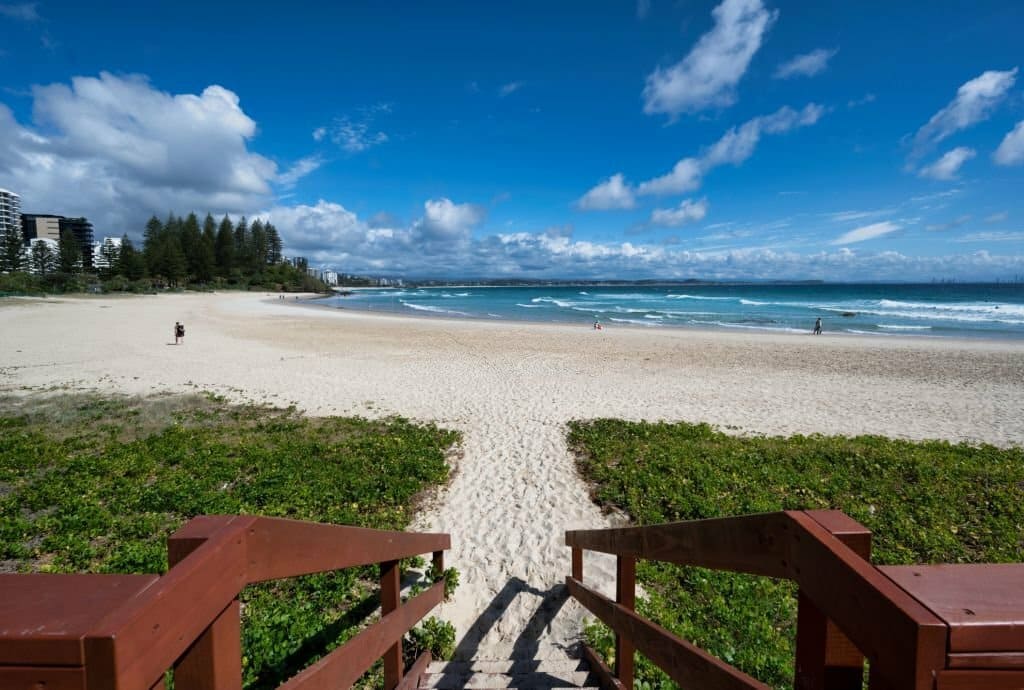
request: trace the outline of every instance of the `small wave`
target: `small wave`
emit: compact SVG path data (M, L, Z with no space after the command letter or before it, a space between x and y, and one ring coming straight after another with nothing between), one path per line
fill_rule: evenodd
M577 294L582 295L589 295L589 293L585 291L581 291Z
M540 304L527 304L517 303L516 306L529 309L544 308L544 305Z
M449 310L439 307L428 305L421 305L409 302L403 300L399 300L400 303L409 308L414 310L423 311L434 313L439 313L462 316L467 316L467 314L463 312L453 310Z
M803 334L809 333L809 329L799 329L788 327L775 327L760 325L753 325L729 322L718 321L690 320L689 323L697 325L707 325L728 328L738 328L752 330L772 331L776 332L799 333Z
M736 298L728 297L716 297L695 295L683 294L669 294L665 296L669 299L682 299L705 300L712 300L716 301L725 300L731 300Z
M921 310L929 312L963 312L1001 316L1009 315L1024 317L1024 305L1004 303L935 303L880 299L877 306L884 308Z
M626 323L645 326L648 327L656 327L661 325L661 324L654 322L635 319L630 319L610 317L609 318L610 321L621 323Z
M753 306L762 306L770 304L770 303L751 300L744 299L740 299L739 302L744 305Z
M643 318L650 319L661 320L665 318L665 316L664 315L656 314L646 314Z
M557 299L550 297L538 297L532 299L531 302L537 304L553 304L559 307L565 308L569 308L586 304L585 302L577 302Z
M471 293L465 292L462 293L455 293L456 298L457 297L467 297L471 295Z
M917 326L899 325L881 324L877 324L877 327L882 329L897 330L929 330L933 327L929 326Z
M627 300L636 300L657 299L658 295L637 293L597 293L593 296L602 299Z

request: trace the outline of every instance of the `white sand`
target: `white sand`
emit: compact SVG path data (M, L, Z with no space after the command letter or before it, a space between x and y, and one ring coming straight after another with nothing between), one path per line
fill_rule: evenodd
M564 603L561 583L570 569L564 529L605 527L611 523L591 502L564 443L567 420L600 417L705 421L742 433L874 433L898 437L982 441L1005 445L1024 443L1024 343L901 338L879 338L612 328L600 332L573 326L417 319L301 307L259 295L227 294L0 301L0 392L67 386L135 394L201 389L225 393L234 398L295 405L311 414L401 415L458 429L464 433L463 454L452 483L416 521L415 528L450 532L454 543L447 562L461 571L462 584L453 602L440 611L457 625L462 642L459 655L482 658L543 657L578 633L578 606ZM587 553L585 579L608 586L612 563ZM174 347L171 331L175 319L187 324L185 345Z

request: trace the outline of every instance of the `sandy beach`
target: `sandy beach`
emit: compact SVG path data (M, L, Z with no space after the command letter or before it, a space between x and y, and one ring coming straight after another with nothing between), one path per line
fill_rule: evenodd
M311 415L405 416L461 430L465 436L452 483L429 501L413 528L451 532L453 545L447 561L461 572L461 586L453 601L439 611L458 627L461 655L496 658L512 655L539 657L572 641L578 630L579 608L564 602L559 586L570 568L563 530L608 526L615 521L592 505L564 441L567 420L601 417L707 422L736 433L791 434L796 433L875 434L914 439L934 438L1008 445L1024 444L1024 342L832 336L613 328L597 331L577 326L408 318L315 308L260 293L0 300L0 393L26 393L60 387L145 395L161 392L207 390L242 399L296 406ZM588 554L584 567L588 581L608 583L612 564ZM183 345L175 346L171 326L179 319L188 329Z

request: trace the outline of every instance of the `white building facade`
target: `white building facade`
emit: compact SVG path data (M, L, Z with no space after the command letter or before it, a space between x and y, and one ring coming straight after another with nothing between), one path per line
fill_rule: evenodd
M21 234L21 217L20 196L8 190L0 188L0 235L5 235L9 232L16 232Z

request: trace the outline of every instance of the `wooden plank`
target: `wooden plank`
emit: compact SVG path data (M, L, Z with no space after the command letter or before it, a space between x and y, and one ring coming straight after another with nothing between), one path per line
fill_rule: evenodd
M252 519L235 520L230 526L220 530L130 603L117 609L92 629L85 638L86 668L90 688L126 688L147 687L179 658L232 601L245 584L245 532Z
M429 650L421 653L404 675L396 690L413 690L418 688L420 678L426 671L432 660L431 652Z
M116 608L159 580L156 575L36 574L0 574L0 665L82 666L85 659L81 640L90 628Z
M863 655L832 621L828 620L814 605L804 593L798 592L797 638L794 686L797 690L861 690L863 682ZM865 560L870 562L871 532L840 510L803 511L808 516Z
M351 687L368 668L390 647L443 600L444 582L438 582L361 632L330 654L304 670L280 686L278 690L332 690Z
M576 579L582 582L583 580L583 550L578 547L573 547L571 550L571 576Z
M86 680L84 668L78 667L0 666L0 687L4 690L86 690Z
M931 690L935 673L944 668L946 649L946 627L943 622L851 549L832 536L815 520L800 511L791 514L795 524L792 534L792 568L800 588L820 611L835 622L861 651L870 659L873 671L880 673L895 687L919 690Z
M568 546L625 556L782 578L790 577L789 555L791 520L786 513L778 512L746 516L671 523L660 525L594 530L566 531L566 542Z
M882 572L945 621L949 626L950 652L1024 651L1024 564L944 564L915 566L888 566L880 568Z
M975 671L959 670L947 670L939 673L937 679L936 690L1024 690L1024 672L1014 671L979 670Z
M401 591L399 560L383 562L380 566L381 575L380 596L382 617L396 610L400 604L400 589ZM401 682L403 673L402 642L400 636L396 642L386 650L382 659L384 670L384 690L393 690Z
M571 595L618 634L626 636L634 642L636 649L647 656L683 688L701 688L705 690L768 690L768 686L716 658L658 625L642 618L632 611L619 605L569 576L567 584Z
M592 671L598 676L602 690L624 690L622 683L616 678L614 674L604 661L595 651L585 644L583 644L582 649L584 657L590 665Z
M276 518L258 517L248 533L248 582L251 583L377 563L450 549L451 543L449 534L403 532L314 523Z
M189 690L242 690L242 665L240 603L235 598L187 651L176 666L174 674L175 686Z
M951 669L981 668L1006 670L1019 669L1024 669L1024 650L1014 652L997 652L985 653L981 652L955 653L947 654L947 667Z
M635 600L636 580L635 575L636 559L631 557L617 556L616 600L619 605L631 611L635 610ZM615 664L617 677L626 690L633 690L634 684L634 659L635 647L631 639L620 634L616 634L615 638L616 652Z

